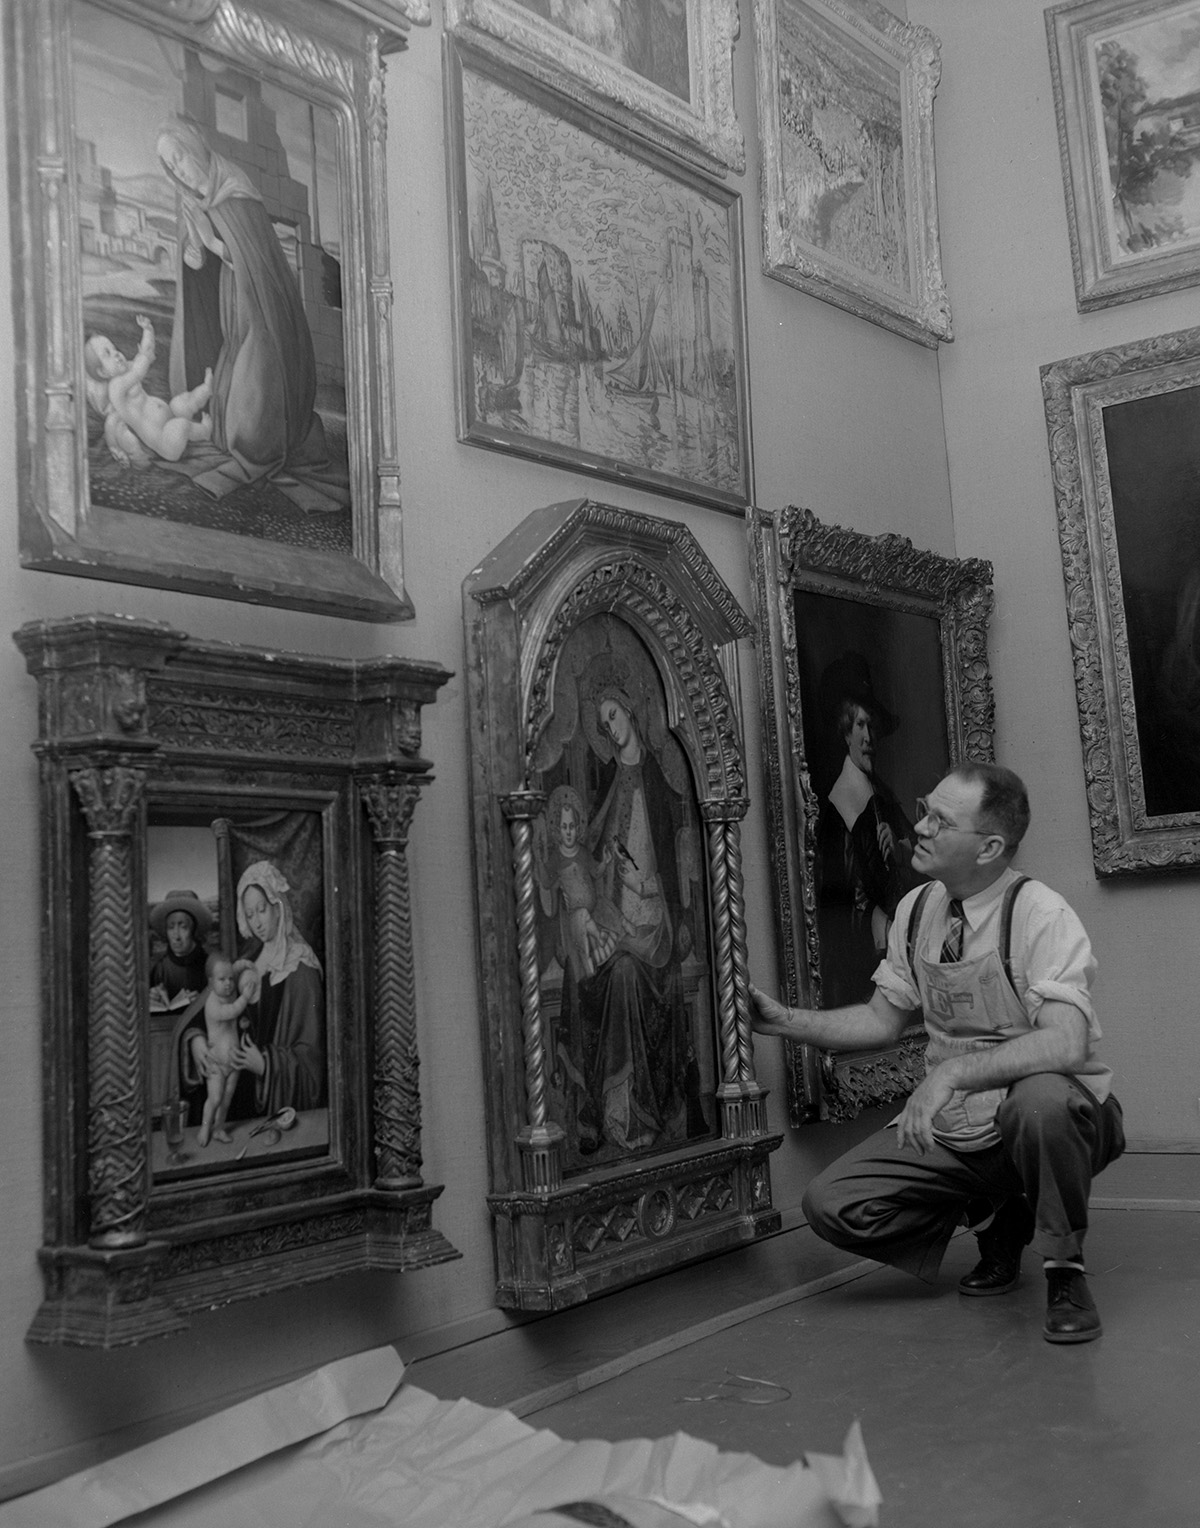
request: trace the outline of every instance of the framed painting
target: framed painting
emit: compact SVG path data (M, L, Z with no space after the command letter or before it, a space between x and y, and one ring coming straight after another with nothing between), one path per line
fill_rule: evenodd
M638 141L579 104L522 75L508 53L446 38L447 134L452 210L459 439L742 513L753 491L739 197Z
M27 1335L33 1342L111 1348L184 1329L199 1310L363 1268L407 1271L458 1256L430 1221L439 1186L423 1183L406 835L430 766L420 757L421 711L449 676L442 668L399 659L331 660L196 641L160 623L97 615L30 623L15 638L39 687L43 870L45 1298Z
M745 616L685 526L584 500L536 510L469 575L464 586L473 820L497 1304L512 1309L555 1310L777 1229L767 1158L782 1137L768 1135L764 1093L754 1076L750 1028L739 824L747 809L735 644L751 630Z
M1195 284L1200 277L1200 109L1200 3L1156 0L1087 0L1048 8L1045 14L1058 125L1077 306L1083 312Z
M470 29L495 36L530 58L532 68L549 68L588 88L600 104L607 100L627 109L622 118L635 130L723 171L726 167L740 173L745 169L744 138L734 110L732 55L739 29L738 0L626 0L622 5L598 6L579 0L550 4L545 0L447 0L447 24L459 31Z
M824 525L808 510L790 506L774 515L750 513L751 560L761 644L760 669L768 816L783 1001L801 1007L836 1007L868 999L898 901L922 879L911 870L916 800L962 759L993 759L994 703L987 653L987 629L992 606L991 565L979 559L955 560L919 549L897 534L874 536ZM892 1047L872 1053L835 1053L800 1044L787 1044L791 1123L852 1118L864 1108L906 1095L924 1074L925 1029L917 1023Z
M763 193L763 272L930 348L953 338L951 312L941 267L934 156L933 103L941 69L939 41L927 29L901 20L876 0L754 0L756 62Z
M1046 365L1041 372L1061 547L1095 869L1098 876L1189 869L1200 865L1200 667L1200 529L1196 522L1194 485L1200 473L1200 329L1194 328Z
M23 566L379 621L412 616L403 580L385 190L381 49L396 49L420 7L375 0L371 4L133 0L35 0L5 8L17 206L13 216L21 387L20 537Z

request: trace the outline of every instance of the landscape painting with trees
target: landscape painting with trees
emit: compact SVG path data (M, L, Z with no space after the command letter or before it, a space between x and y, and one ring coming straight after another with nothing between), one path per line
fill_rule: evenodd
M1081 312L1193 284L1200 278L1200 17L1200 3L1147 4L1144 0L1079 0L1047 10L1046 16L1077 300Z
M1198 4L1144 20L1095 41L1095 60L1107 158L1115 245L1119 254L1134 254L1157 246L1200 238L1200 179L1193 175L1200 153L1200 8Z

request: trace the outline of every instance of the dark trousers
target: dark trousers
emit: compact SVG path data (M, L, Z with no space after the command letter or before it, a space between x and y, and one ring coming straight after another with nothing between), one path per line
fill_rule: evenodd
M957 1152L939 1145L922 1155L911 1147L898 1148L891 1125L866 1139L813 1179L804 1196L803 1209L814 1232L834 1245L892 1265L932 1283L954 1229L963 1222L968 1206L994 1205L1024 1191L1035 1214L1033 1248L1044 1257L1079 1260L1087 1227L1087 1206L1093 1177L1123 1152L1124 1144L1121 1107L1112 1095L1102 1104L1071 1076L1043 1072L1013 1083L996 1117L1002 1142L978 1152Z

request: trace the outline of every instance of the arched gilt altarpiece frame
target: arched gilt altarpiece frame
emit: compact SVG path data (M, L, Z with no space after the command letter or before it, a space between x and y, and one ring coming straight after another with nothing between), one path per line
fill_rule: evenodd
M558 1309L778 1229L780 1218L771 1202L768 1157L781 1138L768 1134L764 1092L755 1078L750 1021L739 823L748 809L735 647L752 626L685 526L584 500L549 506L532 514L466 578L464 593L482 1022L498 1304L515 1309Z

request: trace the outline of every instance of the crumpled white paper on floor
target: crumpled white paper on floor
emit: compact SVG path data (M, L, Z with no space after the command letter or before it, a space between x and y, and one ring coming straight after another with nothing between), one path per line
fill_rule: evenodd
M725 1453L687 1434L652 1440L570 1442L529 1426L511 1413L462 1400L441 1400L413 1385L400 1385L404 1364L387 1346L325 1367L123 1456L0 1507L0 1528L97 1528L136 1516L136 1528L381 1528L497 1528L547 1507L606 1495L645 1498L715 1514L732 1528L874 1528L881 1499L855 1422L843 1457L816 1455L786 1468L768 1466L750 1454Z

